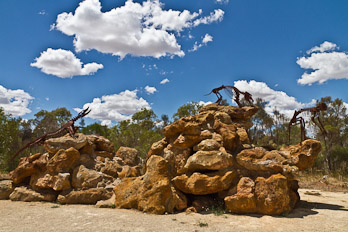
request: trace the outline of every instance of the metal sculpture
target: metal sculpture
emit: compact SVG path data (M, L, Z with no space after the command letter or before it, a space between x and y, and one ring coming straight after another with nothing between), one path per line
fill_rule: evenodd
M240 102L240 96L241 94L244 95L244 100L248 102L251 105L253 105L253 99L251 94L247 92L243 92L233 86L226 86L222 85L221 87L215 88L208 94L206 94L206 96L212 94L210 93L214 93L217 97L219 99L215 102L218 103L220 106L220 104L222 100L222 96L219 91L224 90L226 93L228 95L236 102L239 107L242 107L242 105Z
M314 124L318 126L324 137L327 133L319 117L319 113L322 111L326 111L327 110L327 106L325 103L321 103L315 107L301 109L298 111L295 110L294 114L289 123L288 129L289 131L289 144L290 142L291 126L295 125L300 124L301 132L301 142L307 138L305 134L305 122L303 118L304 117L299 117L297 116L303 112L310 112L311 114L311 120L312 120Z
M30 142L24 146L19 150L15 153L11 159L11 161L15 159L18 155L19 154L27 148L31 147L37 144L42 144L48 139L54 137L58 135L65 130L67 130L70 135L70 136L75 138L75 134L78 128L74 126L74 122L90 113L89 107L80 112L78 115L70 120L60 128L57 130L51 133L44 134L44 135L31 142Z

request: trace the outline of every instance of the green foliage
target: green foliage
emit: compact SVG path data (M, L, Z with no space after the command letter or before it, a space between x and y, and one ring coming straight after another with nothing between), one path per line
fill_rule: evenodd
M0 170L4 171L8 171L12 170L15 166L16 164L15 162L11 162L10 160L15 152L14 151L19 147L21 143L20 132L20 123L21 119L19 118L11 118L11 116L4 113L4 112L0 107Z
M112 141L114 145L116 150L122 146L131 147L137 149L141 158L146 158L148 151L153 143L161 139L162 135L160 128L156 127L155 122L157 117L152 110L146 109L145 108L141 111L136 113L132 116L132 120L127 120L119 122L117 125L109 129L109 134L107 137Z
M82 133L87 135L90 134L94 134L106 137L108 137L109 134L109 130L107 126L100 125L99 123L94 123L82 128L81 131Z
M178 108L177 112L173 115L174 122L175 121L176 121L183 117L187 117L188 116L197 114L202 106L202 105L197 102L191 102L189 103L184 105Z

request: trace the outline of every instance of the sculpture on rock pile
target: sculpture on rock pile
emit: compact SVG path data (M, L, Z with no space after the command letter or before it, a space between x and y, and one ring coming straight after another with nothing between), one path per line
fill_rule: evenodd
M221 87L215 88L208 94L206 95L211 95L209 94L213 93L217 96L218 100L216 102L217 104L218 102L219 106L222 100L222 96L219 92L220 90L224 90L228 96L232 97L239 107L242 107L242 105L240 102L240 96L241 94L244 95L244 99L251 105L253 105L253 99L251 94L247 92L243 92L233 86L226 86L222 85Z
M319 117L319 113L322 111L326 111L327 110L327 106L325 103L321 103L315 107L301 109L298 111L295 110L294 114L289 123L289 142L290 144L290 140L291 126L295 125L300 124L301 132L301 142L307 139L306 135L305 134L305 122L303 118L304 117L299 117L297 116L303 112L310 112L311 114L311 119L316 126L317 124L324 137L327 133Z
M11 159L11 161L15 159L18 155L20 153L27 148L31 147L37 144L42 144L48 139L54 137L58 135L65 130L67 130L71 137L75 137L74 135L78 129L79 128L74 126L74 122L90 113L89 107L80 112L78 115L70 120L60 128L57 130L51 133L44 134L44 135L29 143L24 146L19 150L15 153Z

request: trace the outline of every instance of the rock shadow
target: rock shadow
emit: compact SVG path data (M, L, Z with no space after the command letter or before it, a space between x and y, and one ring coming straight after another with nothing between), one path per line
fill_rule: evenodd
M312 202L301 200L291 213L287 214L289 215L284 215L285 217L292 218L303 218L307 216L314 215L320 213L316 210L324 209L338 211L338 210L343 211L347 211L348 213L348 209L341 205L332 204L316 202Z

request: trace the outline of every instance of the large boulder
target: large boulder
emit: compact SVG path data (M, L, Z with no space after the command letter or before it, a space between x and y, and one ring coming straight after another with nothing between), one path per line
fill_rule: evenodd
M136 149L127 147L123 147L121 146L116 153L116 156L122 159L125 165L134 166L138 165L140 161L139 157L138 156L138 152Z
M271 215L278 215L284 213L288 213L294 206L298 200L298 198L294 197L288 181L286 177L280 174L275 174L266 179L267 178L261 177L257 177L255 182L251 179L247 177L243 177L239 182L237 188L237 193L231 196L227 196L225 199L226 206L229 211L233 213L255 213ZM295 203L290 201L295 200Z
M45 171L48 158L48 154L44 154L42 155L39 153L26 157L24 157L20 159L19 166L18 164L17 168L10 173L12 180L14 184L18 184L25 180L27 178L36 173L42 172Z
M187 161L185 167L184 165L185 170L189 172L199 170L218 170L227 168L232 166L233 164L233 159L232 155L227 153L226 151L199 151L189 157Z
M63 149L65 150L72 147L78 150L85 146L87 143L87 138L84 134L80 133L76 133L74 138L72 137L68 134L62 137L54 138L49 139L45 141L44 146L47 151L52 154L54 154L60 150Z
M116 197L115 204L116 208L134 208L146 212L157 214L162 214L166 212L173 212L178 198L174 197L167 167L167 161L160 156L152 155L147 162L147 172L142 176L134 178L124 178L120 184L113 189Z
M37 190L44 189L52 189L56 191L66 190L71 188L70 179L70 173L59 173L55 175L53 175L49 173L39 173L31 176L30 183L33 189Z
M12 201L25 201L29 202L34 201L46 201L50 202L55 201L57 197L56 193L50 191L44 192L37 192L25 186L19 186L21 187L16 187L9 197Z
M61 203L62 204L95 204L99 201L108 199L112 196L112 192L108 192L106 189L102 188L89 188L91 189L81 190L63 191L59 196L58 194L57 202Z
M114 147L113 143L109 140L102 136L96 135L87 135L87 139L92 142L95 146L95 150L98 151L105 151L111 153L115 152L114 151Z
M72 177L72 186L75 188L96 188L99 182L103 180L101 173L99 173L96 171L91 169L87 169L85 166L81 165L74 169Z
M56 154L47 162L47 170L51 173L57 173L61 172L65 173L70 171L77 165L79 161L80 155L79 151L73 147L71 147L65 150L63 149L58 150Z
M310 168L314 165L314 162L322 148L320 142L320 141L312 139L308 139L299 144L286 147L280 150L289 156L290 156L291 162L294 165L298 167L300 171L303 170Z
M13 186L13 182L10 180L0 180L0 200L9 199L9 196L12 192L14 188Z
M173 182L176 188L185 193L197 195L205 195L219 192L227 189L231 186L232 182L236 177L236 173L233 171L226 171L222 170L222 171L213 172L205 174L200 173L196 172L189 176L185 174L173 178Z

